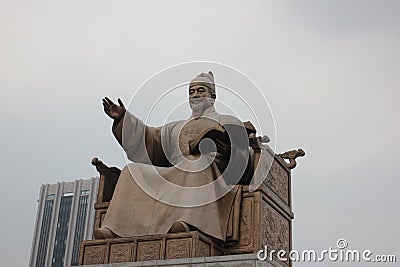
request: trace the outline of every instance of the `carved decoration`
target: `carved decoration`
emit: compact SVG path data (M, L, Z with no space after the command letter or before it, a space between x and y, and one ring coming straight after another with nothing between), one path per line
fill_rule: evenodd
M297 157L301 157L305 156L305 152L301 149L296 150L288 151L282 154L277 155L281 157L281 158L289 160L289 163L288 163L284 160L286 167L291 169L295 168L297 164L296 159Z
M242 246L246 246L250 244L252 240L252 230L253 208L253 200L250 198L244 198L242 199L241 208L241 212L239 230L239 245Z
M131 262L132 260L132 249L133 245L132 243L129 243L125 244L112 244L111 247L110 252L110 256L109 263L114 263Z
M188 239L178 239L176 240L167 240L167 246L166 259L170 259L189 258L190 256L190 240Z
M259 136L257 137L261 143L269 143L270 142L270 138L266 135L262 135L264 136Z
M275 161L273 161L271 168L267 176L267 179L264 181L268 187L272 189L286 204L289 204L289 196L288 173Z
M199 240L198 247L198 257L206 257L210 256L211 252L211 245L206 243L203 241Z
M286 251L286 254L290 252L290 222L266 203L264 203L262 209L263 209L262 214L263 221L264 223L262 227L262 235L263 245L268 245L268 251L273 250L277 251L282 250Z
M140 241L142 242L138 242L137 261L160 260L161 245L161 241Z
M105 244L103 245L86 246L85 251L84 263L85 265L96 264L103 264L105 260L105 254L106 246Z
M98 202L109 202L111 199L121 171L119 168L115 167L109 167L107 166L101 161L97 158L93 158L91 163L95 166L100 175L99 191L98 198Z
M92 159L91 164L96 167L96 170L102 175L110 176L111 175L113 179L114 177L115 176L111 174L116 174L117 176L117 178L115 182L118 180L119 175L121 171L119 168L115 167L109 167L105 165L102 161L95 157L95 158Z
M244 126L246 130L248 135L250 135L252 133L256 134L257 131L253 124L249 121L245 121L247 122L243 122L243 126Z
M249 143L251 147L254 151L256 153L260 153L262 144L261 143L259 138L257 137L256 137L255 133L251 133L250 135L249 133Z
M195 139L198 135L203 129L199 129L199 127L195 127L192 125L190 125L186 124L181 130L179 137L179 148L181 151L183 155L189 155L189 141Z
M79 265L104 264L122 262L128 262L171 259L225 255L227 252L220 242L196 231L175 233L159 235L150 235L138 237L122 238L118 238L101 241L97 240L90 240L82 241L79 260Z

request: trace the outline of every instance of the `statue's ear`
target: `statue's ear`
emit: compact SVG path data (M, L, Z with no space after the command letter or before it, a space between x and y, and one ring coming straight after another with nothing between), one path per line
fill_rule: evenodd
M216 99L216 94L214 93L212 93L212 98L215 99Z
M213 77L214 77L212 71L209 71L208 74L209 74Z

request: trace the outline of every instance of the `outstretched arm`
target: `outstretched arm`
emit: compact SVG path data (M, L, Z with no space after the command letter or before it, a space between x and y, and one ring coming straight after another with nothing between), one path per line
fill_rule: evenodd
M116 139L126 152L129 159L136 162L151 164L158 166L169 166L170 164L165 156L161 143L161 128L148 126L143 122L127 111L124 105L120 99L118 99L119 106L109 99L106 97L102 100L103 102L104 112L111 118L115 120L112 127L112 131Z
M119 106L107 97L106 97L102 99L102 102L104 110L104 111L110 118L114 120L112 128L114 135L119 143L120 143L122 147L122 121L126 113L126 109L124 105L121 100L122 99L118 99ZM117 126L120 125L120 127Z

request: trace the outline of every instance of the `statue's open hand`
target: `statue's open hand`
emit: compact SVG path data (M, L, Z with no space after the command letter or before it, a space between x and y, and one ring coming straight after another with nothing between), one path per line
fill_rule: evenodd
M104 110L105 112L110 118L118 120L122 118L125 113L126 110L124 105L120 99L118 98L119 107L118 105L117 105L107 97L106 96L103 100L102 98Z

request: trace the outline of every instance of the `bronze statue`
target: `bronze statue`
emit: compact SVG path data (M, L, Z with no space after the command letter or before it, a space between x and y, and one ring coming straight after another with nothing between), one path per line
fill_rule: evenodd
M198 230L210 236L228 243L233 243L238 240L241 187L237 185L246 176L249 159L249 133L254 134L251 127L244 126L240 120L232 116L218 114L214 107L216 94L213 72L199 74L189 83L189 103L193 113L190 119L169 123L161 127L150 127L126 110L122 101L118 98L118 105L105 96L103 100L104 111L114 122L112 128L113 134L125 151L132 164L128 164L121 172L109 207L101 227L95 231L96 239L158 234L194 230Z

